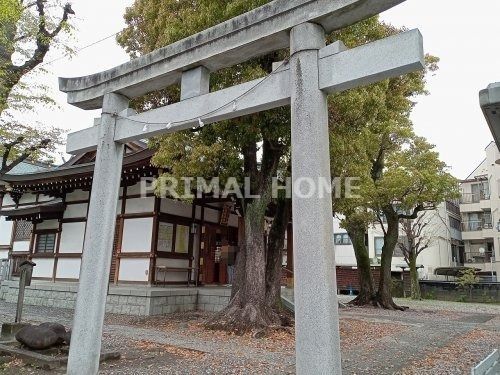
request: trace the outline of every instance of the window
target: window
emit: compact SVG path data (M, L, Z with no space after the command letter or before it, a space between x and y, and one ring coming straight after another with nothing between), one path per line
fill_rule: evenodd
M374 240L375 254L376 256L380 256L382 254L382 250L384 243L384 238L382 237L375 237Z
M35 253L53 253L55 249L56 235L55 231L54 233L41 233L36 235L36 240Z
M32 229L33 231L33 226L32 222L26 221L22 220L24 221L17 221L15 225L15 229L13 241L29 241L31 237Z
M158 234L157 251L162 252L173 252L183 254L189 254L189 248L190 226L184 225L165 222L159 222Z
M335 245L351 245L352 243L348 234L346 233L342 234L335 234L334 237L334 241Z
M461 230L461 224L460 220L457 219L453 217L449 216L450 227L457 230Z

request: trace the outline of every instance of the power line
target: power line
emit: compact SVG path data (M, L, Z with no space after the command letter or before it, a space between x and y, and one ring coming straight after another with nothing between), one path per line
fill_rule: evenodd
M120 31L119 31L110 35L98 40L83 47L75 51L75 54L77 54L84 50L96 45L113 37L114 37L120 33ZM38 67L40 68L69 57L68 53L64 54L64 55L49 61L45 63L40 64Z

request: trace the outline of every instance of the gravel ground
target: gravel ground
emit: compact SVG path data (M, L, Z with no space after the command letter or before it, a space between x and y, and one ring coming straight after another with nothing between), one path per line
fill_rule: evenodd
M409 375L432 374L470 374L470 368L496 348L500 348L500 306L432 301L418 301L400 300L396 302L411 308L404 312L364 308L351 308L341 309L341 331L344 374L394 374ZM293 330L276 331L270 337L256 339L249 335L235 336L220 332L208 331L203 328L203 322L211 316L207 313L189 313L161 317L141 318L107 314L104 329L103 348L117 350L122 353L122 359L101 364L100 374L294 374L294 339ZM31 322L58 321L70 327L72 318L72 310L26 306L24 313L26 320ZM49 372L28 366L16 360L0 366L0 374L45 374ZM15 305L0 302L0 320L4 322L11 321L15 310ZM341 296L342 301L348 301L349 297ZM50 373L65 373L61 370Z

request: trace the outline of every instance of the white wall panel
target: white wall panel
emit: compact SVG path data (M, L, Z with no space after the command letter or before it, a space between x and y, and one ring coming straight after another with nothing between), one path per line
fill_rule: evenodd
M183 202L167 199L161 199L161 212L178 216L191 218L192 214L192 208L191 204L188 204Z
M28 193L24 193L26 194L23 194L19 201L20 204L24 204L37 202L36 201L36 195L34 194Z
M148 281L149 271L150 259L132 259L122 258L120 259L119 276L119 281L137 281L146 282Z
M81 253L83 248L84 237L85 231L85 222L79 222L75 223L63 223L61 237L59 252L64 253Z
M45 202L53 200L54 198L47 195L40 194L38 197L38 201L41 202Z
M6 194L3 199L3 200L2 206L10 206L15 205L15 203L9 194Z
M153 218L141 218L137 219L128 219L124 220L123 238L121 252L150 252L151 247L153 224Z
M36 265L33 269L33 277L35 277L52 278L53 274L54 259L47 259L39 258L33 261L37 264Z
M57 229L59 228L59 221L57 220L46 220L44 221L36 224L36 229L38 230Z
M148 197L146 198L139 198L127 199L126 203L125 212L128 213L150 213L154 212L155 197Z
M64 218L86 218L87 216L87 204L70 204L72 205L67 205L67 206L64 213Z
M8 250L4 250L0 251L0 259L7 259L8 257L8 252L9 254Z
M141 194L141 185L142 184L138 183L132 186L128 186L127 189L127 196L128 196L134 195Z
M30 241L15 241L13 244L13 251L16 252L25 252L29 251L30 243Z
M11 243L13 222L9 221L6 221L4 217L0 217L0 245L10 245Z
M77 190L73 192L66 195L66 200L67 202L84 200L88 200L89 198L89 192L87 191Z
M65 259L62 258L58 260L56 275L56 278L61 279L78 279L80 270L81 259L77 258Z

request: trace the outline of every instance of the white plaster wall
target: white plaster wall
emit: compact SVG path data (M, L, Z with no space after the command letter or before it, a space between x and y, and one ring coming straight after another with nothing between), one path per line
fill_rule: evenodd
M356 265L356 260L354 251L354 247L351 245L336 245L334 242L335 261L337 266L352 266ZM333 228L334 234L343 234L347 233L346 230L340 227L340 223L342 218L334 217L333 220ZM332 240L334 241L334 237Z
M64 214L64 218L86 218L87 216L87 204L70 204L72 205L67 205Z
M154 212L155 197L147 197L145 198L137 198L127 199L125 209L125 213L150 213Z
M77 279L79 278L81 259L76 258L76 259L73 258L69 259L59 259L58 261L56 274L56 278L63 279Z
M140 194L141 194L141 185L142 184L138 183L137 184L130 186L127 187L127 196L135 195Z
M1 250L0 253L0 259L8 259L8 254L9 254L8 250Z
M187 282L187 272L176 272L168 271L164 275L164 271L160 271L157 275L157 281L163 282L165 275L165 282ZM157 266L177 267L181 268L185 267L189 267L189 260L185 259L175 259L161 258L157 258L156 263Z
M26 194L23 194L19 201L20 204L24 204L37 202L36 201L36 195L34 194L28 193L24 193Z
M9 221L6 221L4 217L0 217L0 245L9 245L11 244L12 232L13 222Z
M59 224L58 220L46 220L44 221L36 224L36 229L38 230L57 229L59 228Z
M5 206L10 206L15 205L15 203L9 194L6 194L3 199L3 201L2 205Z
M178 216L191 218L192 214L192 208L191 204L189 204L182 202L169 199L162 199L161 201L160 210L161 212L170 214Z
M33 261L37 264L36 265L33 269L33 277L53 278L52 277L53 275L54 259L47 259L39 258Z
M66 195L66 200L67 202L84 200L88 200L90 195L88 191L78 190L75 191Z
M15 241L13 244L13 251L16 252L28 252L29 250L30 245L30 241Z
M151 252L151 247L153 224L153 218L140 218L138 219L128 219L124 220L123 238L121 252Z
M40 194L38 197L38 201L41 202L45 202L53 200L54 198L47 195Z
M118 281L138 281L147 282L148 280L150 260L149 258L145 259L130 259L123 258L120 259L119 276Z
M78 222L76 223L63 223L62 228L61 238L59 252L64 253L81 253L83 249L84 238L85 232L85 222Z

